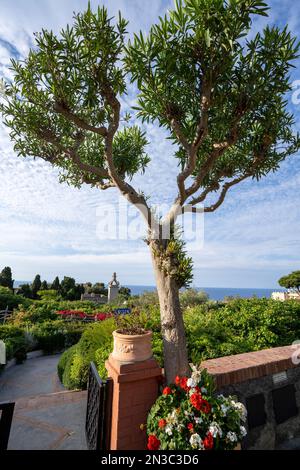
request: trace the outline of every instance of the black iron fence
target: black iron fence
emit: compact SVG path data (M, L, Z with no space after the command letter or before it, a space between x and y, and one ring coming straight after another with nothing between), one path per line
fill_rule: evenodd
M12 312L8 310L8 308L5 310L0 311L0 323L4 324L8 318L12 313Z
M7 402L3 403L0 403L0 451L6 450L7 449L10 432L13 415L14 411L15 403L13 402Z
M91 363L89 373L87 402L86 423L85 427L88 450L110 450L111 413L112 405L113 382L111 378L104 381L101 379L94 363Z

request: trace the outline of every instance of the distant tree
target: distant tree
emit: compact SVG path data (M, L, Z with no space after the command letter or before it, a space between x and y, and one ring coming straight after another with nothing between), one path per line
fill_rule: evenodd
M281 277L278 282L279 282L279 285L297 293L300 294L300 271L295 271L286 276Z
M122 287L124 286L120 287L119 292L118 294L124 298L125 299L129 299L131 296L131 289L126 287Z
M33 298L33 295L31 287L29 284L24 284L19 287L18 293L24 297L29 298L29 299Z
M145 33L139 32L127 41L127 21L120 15L114 21L103 6L93 12L90 4L84 12L75 15L73 26L63 29L59 35L45 29L35 37L36 41L25 60L12 60L12 81L5 85L0 106L16 152L23 157L38 157L60 169L60 180L79 188L85 183L98 190L116 189L139 210L146 224L147 235L145 239L152 258L159 298L164 349L164 366L167 382L173 381L176 375L188 375L190 371L183 317L179 299L180 288L190 286L193 267L192 260L186 253L184 242L176 237L176 222L179 215L188 212L213 213L222 205L231 189L248 179L256 181L277 170L285 159L296 153L300 147L300 136L295 131L295 120L289 109L287 97L292 90L291 69L299 53L299 44L286 27L268 26L262 31L251 35L252 20L260 15L267 16L268 6L263 0L176 0L174 7ZM132 185L134 175L145 172L150 159L146 150L148 140L142 124L160 125L174 145L173 157L162 179L163 199L170 198L172 169L178 168L175 179L176 195L165 217L156 216L148 195ZM133 120L122 106L131 81L136 95ZM157 148L153 155L161 157Z
M39 274L37 274L31 286L32 294L33 294L33 298L37 298L38 294L37 294L40 289L41 291L41 284L42 286L41 278Z
M183 308L196 306L205 303L209 300L209 297L207 293L203 291L197 291L196 289L190 288L191 289L187 289L180 294L180 303Z
M65 276L61 283L61 286L60 293L63 299L68 300L80 300L81 296L85 291L84 286L83 284L76 284L76 282L74 278L69 277Z
M12 278L12 272L10 267L6 267L1 271L0 276L0 286L5 287L7 287L12 290L13 289L14 281Z
M105 284L103 283L97 282L99 283L96 283L91 287L90 292L95 294L102 295L108 295L108 291L105 287Z
M46 291L44 290L48 290L49 287L47 282L48 281L44 280L41 285L41 290Z
M53 290L60 291L60 287L61 287L59 278L60 277L56 276L52 284L51 285L51 290Z

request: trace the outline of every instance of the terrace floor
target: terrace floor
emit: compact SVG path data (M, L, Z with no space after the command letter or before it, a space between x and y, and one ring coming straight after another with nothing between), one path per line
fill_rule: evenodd
M11 401L16 402L8 449L13 450L86 450L86 444L84 431L86 404L86 392L75 392L65 390L59 380L56 371L60 355L44 356L26 361L21 365L11 367L0 376L0 402Z

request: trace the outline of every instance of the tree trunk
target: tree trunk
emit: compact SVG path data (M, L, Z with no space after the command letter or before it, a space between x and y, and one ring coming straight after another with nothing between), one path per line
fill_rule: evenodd
M183 317L179 299L179 289L174 278L162 271L157 260L153 254L152 255L160 306L161 322L163 340L164 358L164 370L167 383L173 383L176 375L183 376L188 376L190 370L189 366Z

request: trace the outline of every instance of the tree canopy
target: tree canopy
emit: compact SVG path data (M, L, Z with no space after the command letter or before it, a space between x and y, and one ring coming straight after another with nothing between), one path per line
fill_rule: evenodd
M12 278L12 272L10 267L4 267L0 274L0 286L10 288L8 289L13 289L14 281Z
M166 128L175 145L174 154L182 167L177 179L179 192L169 218L186 203L194 207L212 193L218 192L215 203L204 208L211 213L221 205L229 189L234 185L249 177L259 178L278 168L280 163L300 147L299 136L293 133L293 117L287 110L286 93L291 90L289 75L293 60L298 56L299 46L286 28L268 27L251 39L246 38L254 15L267 15L268 6L260 0L176 0L174 9L151 28L148 35L136 34L131 42L126 39L127 22L121 15L115 20L109 17L105 7L93 12L90 5L86 11L75 15L73 27L67 26L58 37L51 31L44 30L36 35L36 46L24 61L11 61L15 80L7 85L2 110L18 155L41 157L61 169L61 179L76 186L85 183L105 189L116 186L132 202L148 208L146 199L142 193L135 190L128 182L135 173L144 171L150 159L146 152L147 139L143 128L129 123L129 116L121 114L120 98L126 94L129 80L138 86L137 117L144 121L153 121Z
M295 271L286 276L281 277L278 282L280 286L284 287L290 290L295 291L300 294L300 271Z

